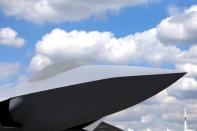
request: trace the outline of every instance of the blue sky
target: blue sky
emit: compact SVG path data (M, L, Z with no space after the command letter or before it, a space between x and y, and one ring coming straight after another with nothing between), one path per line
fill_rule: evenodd
M2 0L0 3L0 71L4 71L0 77L0 84L4 85L8 83L14 83L29 76L32 72L36 72L41 69L59 60L71 58L83 59L87 61L94 61L94 63L136 65L178 69L184 71L189 71L189 75L172 89L177 91L182 95L190 95L183 92L182 90L197 91L197 63L196 59L197 55L194 51L197 51L197 40L195 36L197 32L197 4L196 0L140 0L136 2L136 0L118 2L114 0L108 3L95 1L92 5L87 2L80 6L74 4L70 1L67 6L62 0L60 4L50 0L39 0L26 2L23 0L19 0L26 6L16 5L18 0L12 0L13 3ZM195 103L194 98L190 99L181 100L177 98L176 94L171 93L171 91L167 91L149 101L157 101L157 98L174 99L181 101ZM124 122L114 121L115 118L110 120L111 122L126 127L135 125L131 124L126 124L127 121ZM175 119L183 114L179 114L174 118L176 116L166 118L167 120L176 122L180 124L182 120ZM164 111L163 105L168 103L159 101L160 107ZM174 125L168 124L174 129L180 129L175 123ZM146 116L155 116L144 111L143 114ZM104 6L98 8L95 2ZM195 108L189 105L194 114ZM161 126L151 128L159 129L164 128ZM11 37L9 36L15 31L16 35ZM161 123L168 123L164 118ZM72 41L76 49L68 48L73 46ZM108 42L112 50L108 49ZM169 109L166 115L167 117L170 113ZM1 32L6 32L4 37ZM98 44L101 49L96 49ZM86 38L83 42L80 38ZM87 46L89 50L85 54ZM143 104L135 109L143 107ZM197 120L197 114L193 121ZM54 42L47 42L52 39ZM146 106L147 110L151 106ZM73 29L77 32L72 33ZM175 106L171 109L177 109ZM144 116L135 116L141 118ZM71 42L66 43L69 39ZM89 42L89 46L85 44ZM133 113L132 109L129 113ZM84 46L80 47L81 43ZM135 128L140 130L140 127ZM184 89L180 88L182 85ZM179 106L185 104L181 103ZM55 6L57 4L59 8ZM72 8L66 8L70 6ZM184 85L180 84L187 83ZM91 32L96 31L96 33Z

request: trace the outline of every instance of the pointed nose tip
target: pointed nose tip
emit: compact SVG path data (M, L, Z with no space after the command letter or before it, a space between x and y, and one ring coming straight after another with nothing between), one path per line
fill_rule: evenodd
M177 81L181 78L187 73L185 72L173 72L175 73L170 73L165 75L165 74L163 75L167 77L163 77L163 80L170 85L166 86L166 88Z
M180 78L187 74L187 72L177 72L179 73L174 73L176 74L178 78Z

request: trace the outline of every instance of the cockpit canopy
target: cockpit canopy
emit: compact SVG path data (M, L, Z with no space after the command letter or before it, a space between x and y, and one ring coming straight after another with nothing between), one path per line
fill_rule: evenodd
M37 73L34 75L33 76L33 77L29 79L29 82L33 82L42 80L53 77L54 76L66 71L76 68L85 64L85 62L73 60L74 61L63 61L57 62L53 64L48 66L45 68L41 70Z

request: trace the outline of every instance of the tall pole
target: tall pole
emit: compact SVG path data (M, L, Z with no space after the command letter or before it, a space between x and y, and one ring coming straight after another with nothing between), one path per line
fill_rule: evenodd
M184 131L187 131L187 112L185 107L184 112Z

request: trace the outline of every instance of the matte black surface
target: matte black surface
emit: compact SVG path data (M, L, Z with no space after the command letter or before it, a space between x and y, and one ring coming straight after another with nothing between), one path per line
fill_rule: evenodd
M10 115L9 108L9 101L11 100L7 100L0 103L0 125L4 127L21 127L21 125L13 120Z
M99 119L103 117L122 110L132 106L147 99L161 91L166 88L177 80L185 74L183 73L179 73L175 74L167 74L155 75L137 76L114 78L102 80L60 88L21 96L23 100L18 106L15 110L11 111L11 115L14 120L18 122L22 123L23 127L18 129L10 129L5 131L58 131L86 123ZM4 130L0 129L0 131L4 131Z
M77 125L77 126L66 129L65 131L69 130L69 131L71 130L74 131L72 130L76 131L77 129L77 131L81 130L85 127L95 122L96 121L90 121L92 122L83 123L85 124Z

